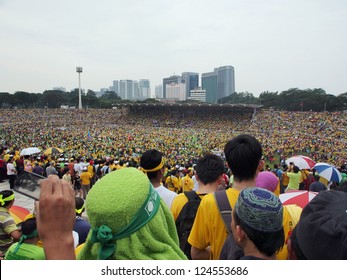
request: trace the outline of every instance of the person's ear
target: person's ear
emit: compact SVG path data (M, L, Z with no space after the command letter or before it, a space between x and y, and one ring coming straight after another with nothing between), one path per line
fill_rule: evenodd
M243 229L238 225L236 227L236 238L237 236L236 242L238 243L242 243L245 239L247 236Z
M220 175L217 180L217 184L220 185L222 184L223 179L222 175Z
M257 172L260 172L264 170L265 162L265 161L261 159L259 162L257 170L259 171Z

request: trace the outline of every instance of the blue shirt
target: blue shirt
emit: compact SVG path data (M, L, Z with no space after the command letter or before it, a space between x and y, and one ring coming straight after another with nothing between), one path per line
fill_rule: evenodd
M74 228L73 230L77 232L79 236L79 245L83 243L85 243L87 236L91 228L91 225L85 220L78 216L76 216Z

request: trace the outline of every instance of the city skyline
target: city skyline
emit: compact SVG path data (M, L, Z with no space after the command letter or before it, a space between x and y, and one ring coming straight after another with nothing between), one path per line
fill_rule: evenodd
M347 2L340 0L327 1L323 0L266 0L262 1L220 0L181 1L155 0L143 2L135 1L106 0L99 3L90 0L78 1L63 0L58 3L40 0L27 1L23 0L0 0L0 30L2 41L0 48L0 92L25 91L35 93L56 87L63 87L67 89L78 88L78 76L75 69L78 65L84 68L81 74L81 88L97 91L111 84L113 80L135 80L146 79L150 81L153 95L155 87L162 84L162 78L187 72L205 73L220 65L234 65L236 92L249 92L257 96L263 91L281 92L290 88L323 88L327 93L336 95L347 92L347 40L344 27L347 23Z

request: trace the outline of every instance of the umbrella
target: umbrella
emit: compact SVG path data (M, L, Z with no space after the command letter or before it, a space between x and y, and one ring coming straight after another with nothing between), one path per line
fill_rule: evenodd
M318 163L314 165L315 170L318 172L319 176L324 178L328 181L331 182L335 182L339 183L342 179L342 176L340 172L333 166L327 163Z
M315 161L306 156L298 155L299 156L295 156L291 157L285 161L288 166L290 162L293 162L295 166L299 167L299 169L311 169L315 165Z
M64 152L62 149L55 147L51 147L47 149L44 152L45 155L60 154Z
M9 211L15 222L17 224L23 221L26 217L26 216L30 214L30 211L25 208L24 208L20 206L13 205L9 210Z
M297 191L293 190L295 191L289 191L285 193L280 194L279 197L279 198L283 205L286 205L295 204L300 207L303 208L317 195L317 192L305 191Z
M41 150L39 148L35 147L27 147L29 148L25 148L21 150L20 155L21 156L30 155L35 154L41 152Z

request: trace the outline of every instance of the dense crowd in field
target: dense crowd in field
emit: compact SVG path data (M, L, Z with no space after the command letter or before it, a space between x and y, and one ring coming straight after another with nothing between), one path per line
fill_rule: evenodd
M234 136L241 133L247 133L253 135L261 142L266 159L271 161L280 158L284 159L294 154L305 154L317 161L327 162L338 166L347 161L347 114L342 112L297 112L260 110L255 113L250 108L233 110L228 110L215 108L185 109L155 108L145 108L109 110L86 109L80 110L48 109L2 110L0 114L0 144L10 151L19 150L29 147L38 147L43 151L49 147L58 147L64 150L64 157L68 158L80 156L93 159L109 157L116 159L128 160L132 158L137 158L147 149L155 148L163 152L166 158L173 164L183 164L197 158L210 151L222 151L225 143Z

